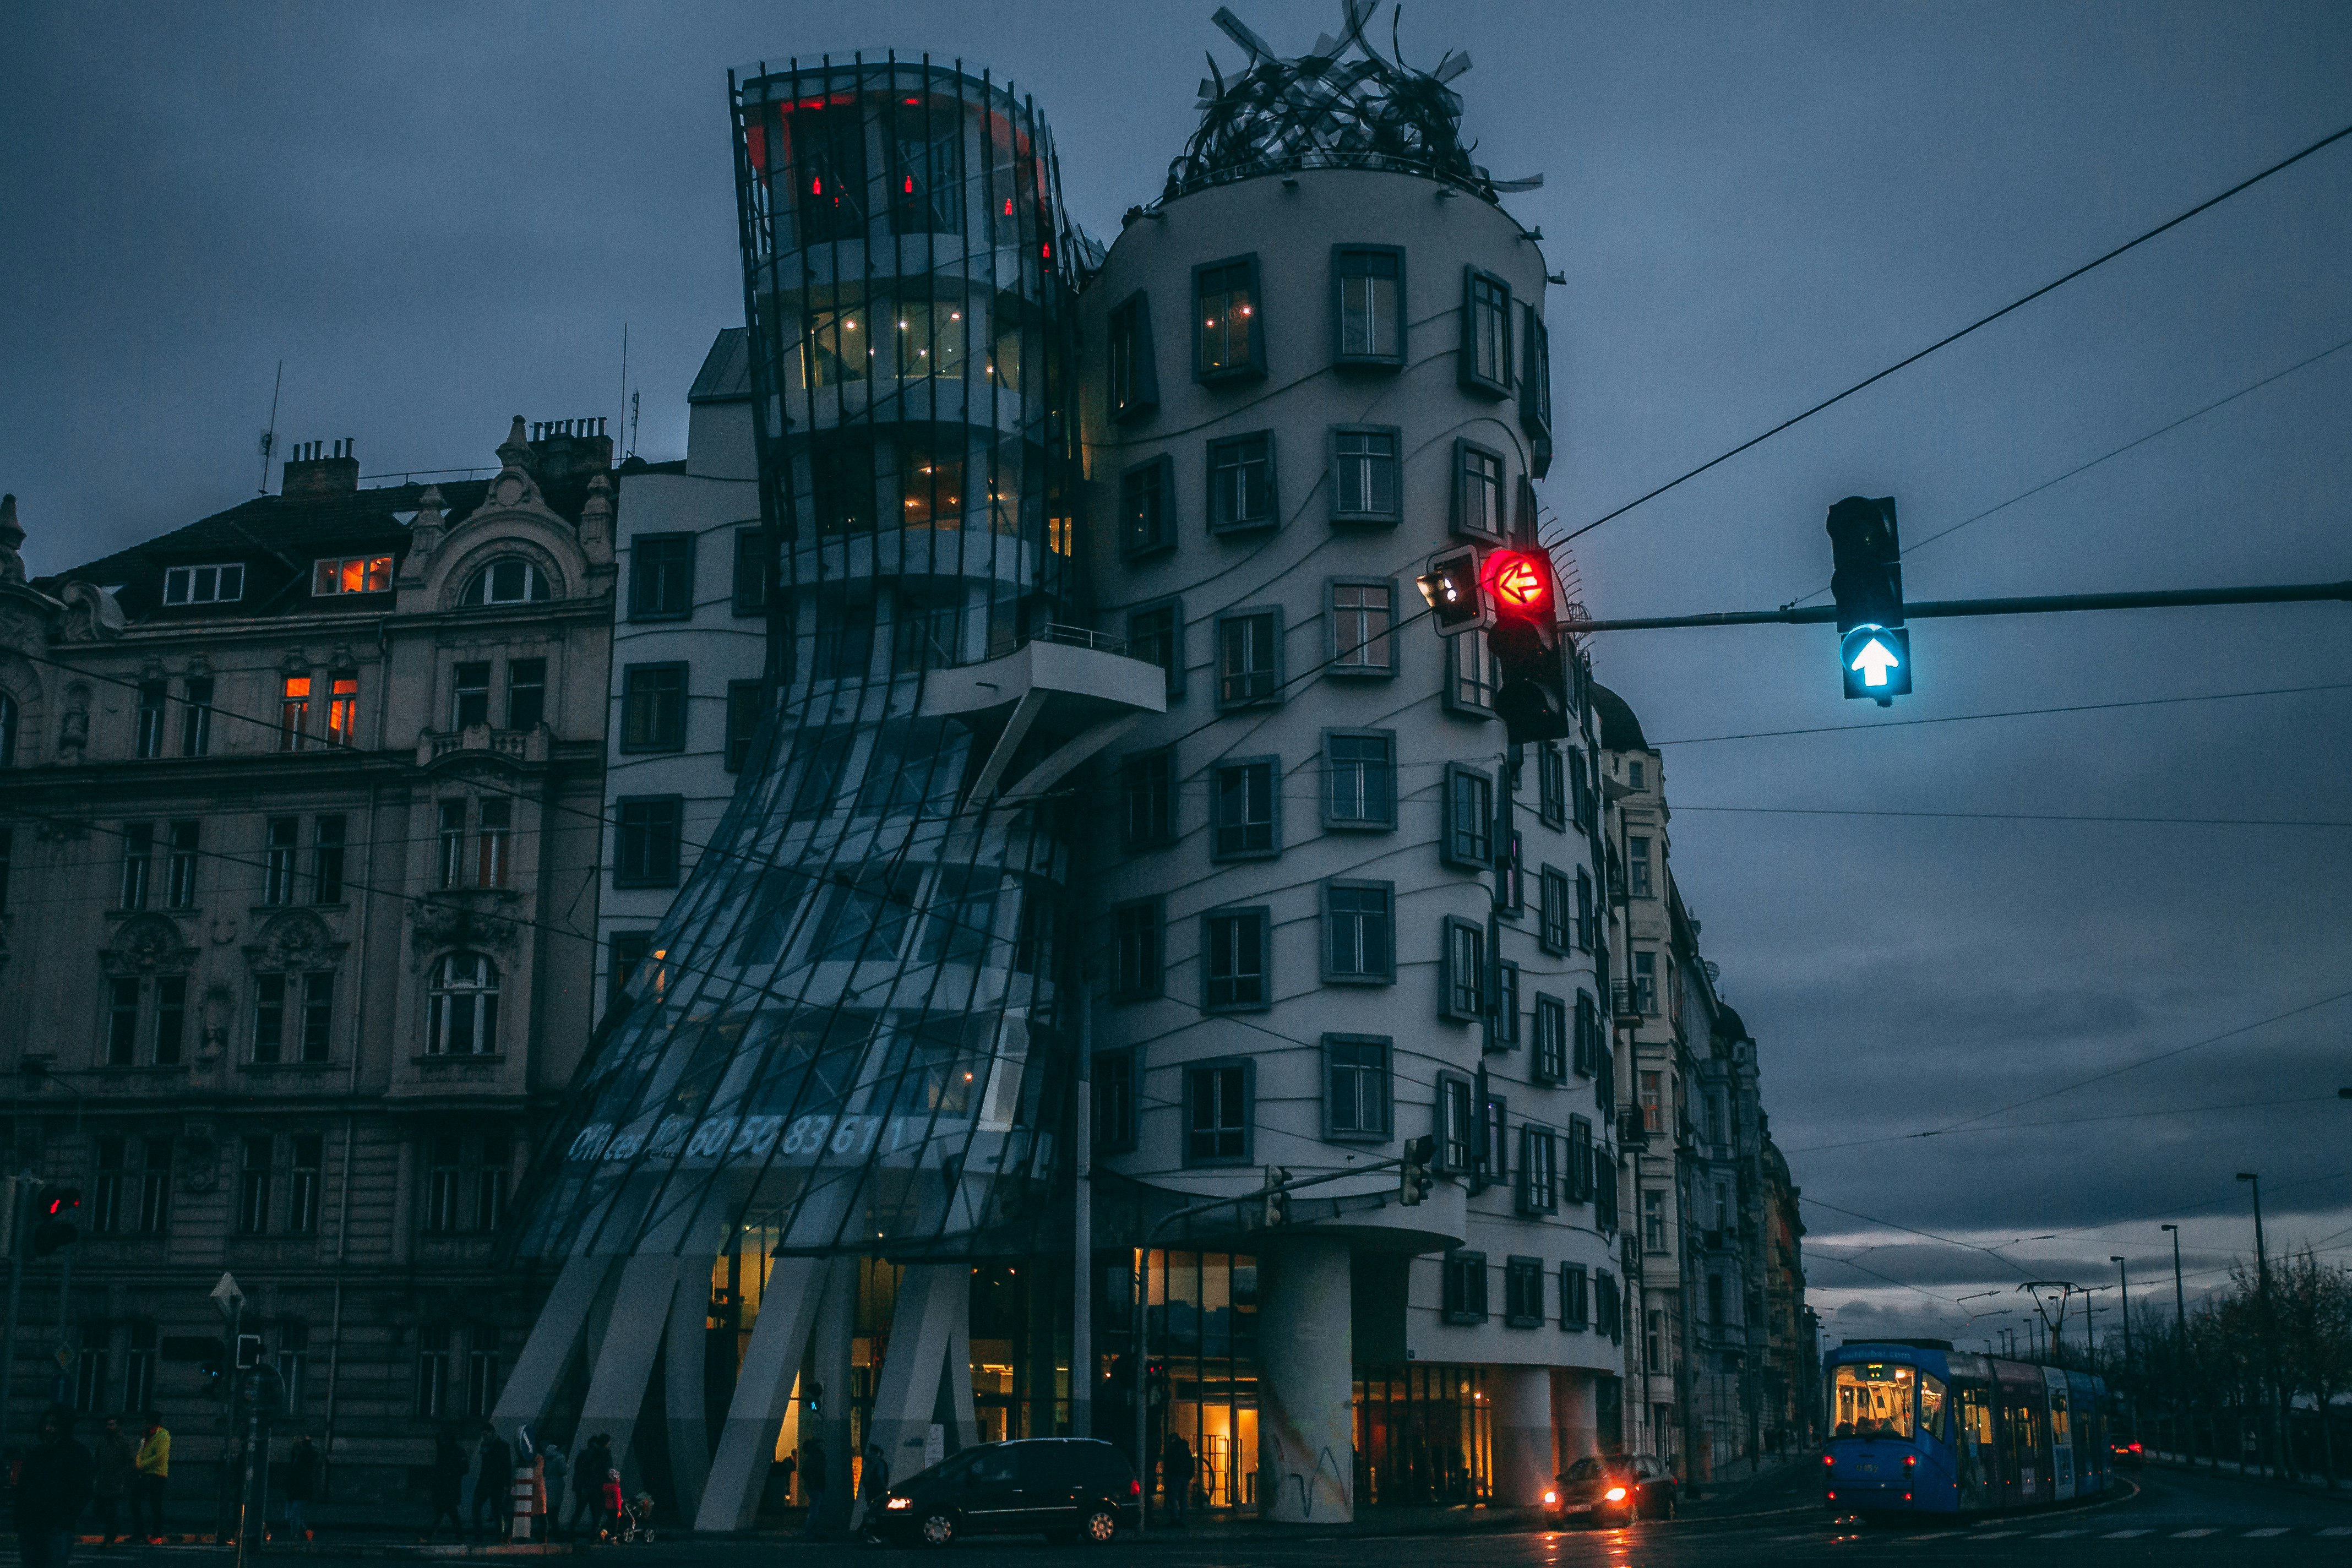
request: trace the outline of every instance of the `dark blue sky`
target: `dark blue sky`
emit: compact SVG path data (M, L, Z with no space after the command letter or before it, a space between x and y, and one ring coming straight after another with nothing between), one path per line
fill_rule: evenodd
M704 5L5 6L0 28L0 487L17 492L37 572L90 558L251 494L276 362L286 361L280 442L354 437L366 474L486 463L509 416L619 416L624 321L649 458L682 450L685 389L714 331L741 318L723 96L728 68L793 53L893 47L987 64L1031 90L1057 130L1066 186L1080 221L1108 237L1126 205L1152 197L1191 125L1202 50L1237 58L1199 5ZM1763 1042L1768 1108L1808 1196L1814 1292L1838 1335L1957 1324L2026 1273L2108 1279L2117 1251L2155 1281L2164 1219L2186 1215L2192 1268L2217 1272L2250 1243L2235 1170L2262 1169L2277 1244L2352 1247L2352 999L2263 1021L2352 989L2352 830L2330 827L1761 815L1714 806L2352 821L2352 691L2336 690L1667 748L1676 871L1730 995ZM1548 176L1509 206L1546 235L1562 443L1545 502L1576 526L2351 121L2352 12L2337 5L1454 5L1409 7L1401 37L1416 62L1466 47L1467 125L1496 174ZM2347 577L2349 442L2352 239L2350 141L1578 542L1587 602L1601 615L1769 606L1826 586L1825 508L1845 493L1895 494L1910 542L2010 502L1906 563L1913 598ZM1921 624L1918 694L1891 713L1840 700L1825 628L1609 636L1595 660L1658 740L2352 681L2352 609L2340 605ZM1243 16L1284 51L1304 49L1339 7L1249 1ZM1880 1142L2031 1100L1984 1131ZM2016 1267L1872 1222L1993 1246Z

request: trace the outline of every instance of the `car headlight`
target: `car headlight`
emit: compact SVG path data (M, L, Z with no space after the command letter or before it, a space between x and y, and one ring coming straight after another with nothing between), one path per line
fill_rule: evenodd
M911 1498L900 1496L894 1496L887 1499L886 1505L887 1510L904 1510L911 1509Z
M1627 1495L1626 1489L1621 1486L1609 1488L1604 1494L1605 1500L1615 1502L1623 1500Z

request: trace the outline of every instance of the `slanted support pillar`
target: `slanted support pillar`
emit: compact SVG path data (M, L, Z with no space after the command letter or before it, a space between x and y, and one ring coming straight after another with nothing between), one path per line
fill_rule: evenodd
M956 1430L947 1434L948 1449L959 1448L973 1426L969 1341L970 1267L952 1264L909 1266L901 1275L886 1357L877 1388L868 1441L881 1448L896 1479L920 1468L925 1442L938 1407L943 1374L949 1377Z
M634 1431L682 1277L693 1279L696 1289L707 1289L709 1259L642 1253L625 1258L582 1411L577 1444L583 1446L600 1432L609 1436L615 1466L623 1471L624 1484L633 1489L643 1483L632 1450Z
M773 1453L803 1359L835 1275L856 1276L856 1259L777 1258L761 1296L761 1306L693 1525L698 1532L733 1532L753 1526ZM835 1475L845 1474L846 1452L829 1444L827 1458ZM814 1436L819 1425L813 1417L803 1425L804 1434Z
M530 1334L511 1375L502 1389L492 1419L503 1436L511 1442L519 1427L542 1421L588 1326L593 1306L614 1270L614 1258L579 1256L567 1259Z
M665 1410L671 1477L677 1492L674 1505L680 1518L695 1518L710 1459L705 1400L711 1279L716 1258L681 1258L667 1329L665 1364Z

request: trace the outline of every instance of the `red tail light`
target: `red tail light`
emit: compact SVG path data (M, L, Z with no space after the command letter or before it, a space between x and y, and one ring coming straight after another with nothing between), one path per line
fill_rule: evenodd
M1826 1493L1826 1500L1834 1501L1835 1498L1834 1491Z
M1823 1462L1825 1467L1833 1467L1835 1462L1833 1456L1825 1454L1823 1457Z
M1904 1459L1904 1466L1907 1472L1916 1467L1916 1455L1906 1455Z
M1142 1490L1139 1480L1136 1479L1130 1479L1130 1498L1140 1498Z

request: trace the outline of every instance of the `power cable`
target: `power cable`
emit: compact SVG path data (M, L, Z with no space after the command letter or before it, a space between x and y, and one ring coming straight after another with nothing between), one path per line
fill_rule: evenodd
M2119 815L1948 811L1675 804L1671 808L1675 813L1690 812L1851 817L1874 817L2067 823L2252 826L2302 828L2352 828L2352 820L2198 817Z
M1663 740L1650 742L1653 749L1674 745L1689 745L1811 734L1956 723L1999 718L2074 713L2263 697L2352 689L2352 682L2346 682L2196 695L2034 708L1847 724L1815 726Z

